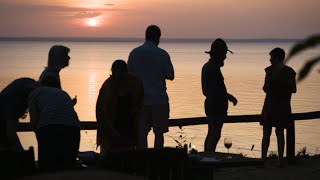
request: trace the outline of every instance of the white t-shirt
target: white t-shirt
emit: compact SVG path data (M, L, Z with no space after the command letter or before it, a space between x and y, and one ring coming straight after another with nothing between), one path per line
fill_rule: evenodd
M168 103L168 96L166 90L166 77L174 77L174 71L173 66L168 53L164 50L158 47L157 45L150 41L146 41L144 44L132 50L129 56L128 61L128 71L142 80L144 88L144 105L163 104Z

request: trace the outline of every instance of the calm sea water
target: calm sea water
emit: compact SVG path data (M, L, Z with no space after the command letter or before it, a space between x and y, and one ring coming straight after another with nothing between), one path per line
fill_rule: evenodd
M71 48L70 66L61 71L62 88L73 98L77 94L78 102L75 108L81 121L95 121L95 105L99 90L105 79L109 77L111 66L114 60L119 59L127 60L128 55L131 50L143 42L26 42L22 41L12 42L0 41L0 91L13 80L20 77L29 77L37 79L46 65L48 50L53 44L62 44ZM270 65L268 52L275 47L283 47L287 52L294 43L282 42L231 42L227 44L234 54L228 54L225 65L222 69L228 91L239 99L237 107L230 104L229 115L260 114L265 94L262 90L264 78L264 68ZM210 48L210 42L164 42L159 45L169 52L175 69L175 80L167 83L172 118L200 117L205 116L203 104L204 100L201 89L201 69L204 63L208 61L209 56L203 52ZM236 123L234 124L225 124L223 129L222 136L217 148L218 151L226 152L223 142L224 136L232 136L233 143L230 152L246 154L252 156L260 157L262 127L257 123ZM319 95L320 87L320 75L314 71L307 79L298 84L298 92L293 95L292 104L293 112L301 112L316 111L320 109L320 99ZM305 146L310 154L320 153L320 123L319 119L296 123L296 151ZM186 141L192 143L199 150L203 150L203 144L207 131L207 125L186 126L183 131L187 134ZM95 150L95 131L82 131L80 151ZM292 59L289 63L297 72L306 60L316 54L316 50L310 50ZM33 132L28 133L18 133L25 148L37 145ZM177 138L179 134L179 128L170 128L170 132L165 135L165 146L176 146L172 137ZM269 151L277 151L276 140L273 132ZM149 147L153 147L153 133L149 133ZM249 151L254 143L254 151ZM28 121L28 119L20 121Z

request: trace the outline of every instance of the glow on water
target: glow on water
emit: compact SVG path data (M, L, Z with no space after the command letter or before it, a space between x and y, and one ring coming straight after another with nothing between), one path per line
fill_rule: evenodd
M141 43L137 42L0 42L0 89L4 88L7 84L16 78L24 76L37 79L46 64L48 49L54 44L62 44L71 48L71 59L69 67L61 71L61 77L63 89L68 92L71 97L77 96L78 102L75 107L80 119L84 121L95 121L95 105L101 84L109 77L112 62L117 59L122 59L126 60L130 51ZM270 65L268 52L275 47L282 47L287 51L293 43L276 42L272 43L252 42L229 43L229 47L235 54L229 54L224 67L222 69L228 91L239 99L239 104L235 107L229 104L229 115L260 114L265 94L262 90L264 78L264 68ZM171 43L161 43L160 46L169 52L175 69L175 80L167 83L170 102L171 118L180 118L205 116L204 111L204 97L201 90L201 68L208 59L208 55L203 52L210 48L210 42L185 43L173 42ZM232 136L233 144L229 152L248 154L248 156L255 156L260 157L260 147L262 135L262 127L257 123L236 123L234 124L225 124L223 129L222 136ZM298 84L298 92L293 95L292 104L293 112L318 111L320 102L319 92L320 88L320 76L314 71L306 80ZM310 153L316 153L320 143L319 119L318 120L296 122L296 151L306 145ZM207 125L199 125L197 126L187 126L184 130L187 136L187 142L191 142L198 150L203 150L203 144L207 131ZM82 131L80 151L95 150L95 131ZM306 58L316 54L316 50L311 50L293 59L289 63L297 72ZM25 147L37 145L33 133L18 133ZM170 132L165 135L165 146L176 146L174 140L168 136L179 137L178 128L170 128ZM276 139L273 132L270 148L271 151L276 151ZM218 145L217 150L227 152L222 139ZM153 134L149 133L149 146L153 147ZM249 151L254 143L254 152Z

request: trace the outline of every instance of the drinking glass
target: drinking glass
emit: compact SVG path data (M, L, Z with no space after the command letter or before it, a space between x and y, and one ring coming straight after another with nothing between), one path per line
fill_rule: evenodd
M232 158L229 153L229 149L231 148L232 144L232 138L230 137L225 137L224 142L225 147L228 149L228 154L226 158L227 159L231 159Z

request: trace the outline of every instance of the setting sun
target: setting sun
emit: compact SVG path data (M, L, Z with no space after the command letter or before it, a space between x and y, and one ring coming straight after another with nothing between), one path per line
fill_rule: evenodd
M89 26L94 27L97 25L97 20L93 18L89 18L87 22Z

